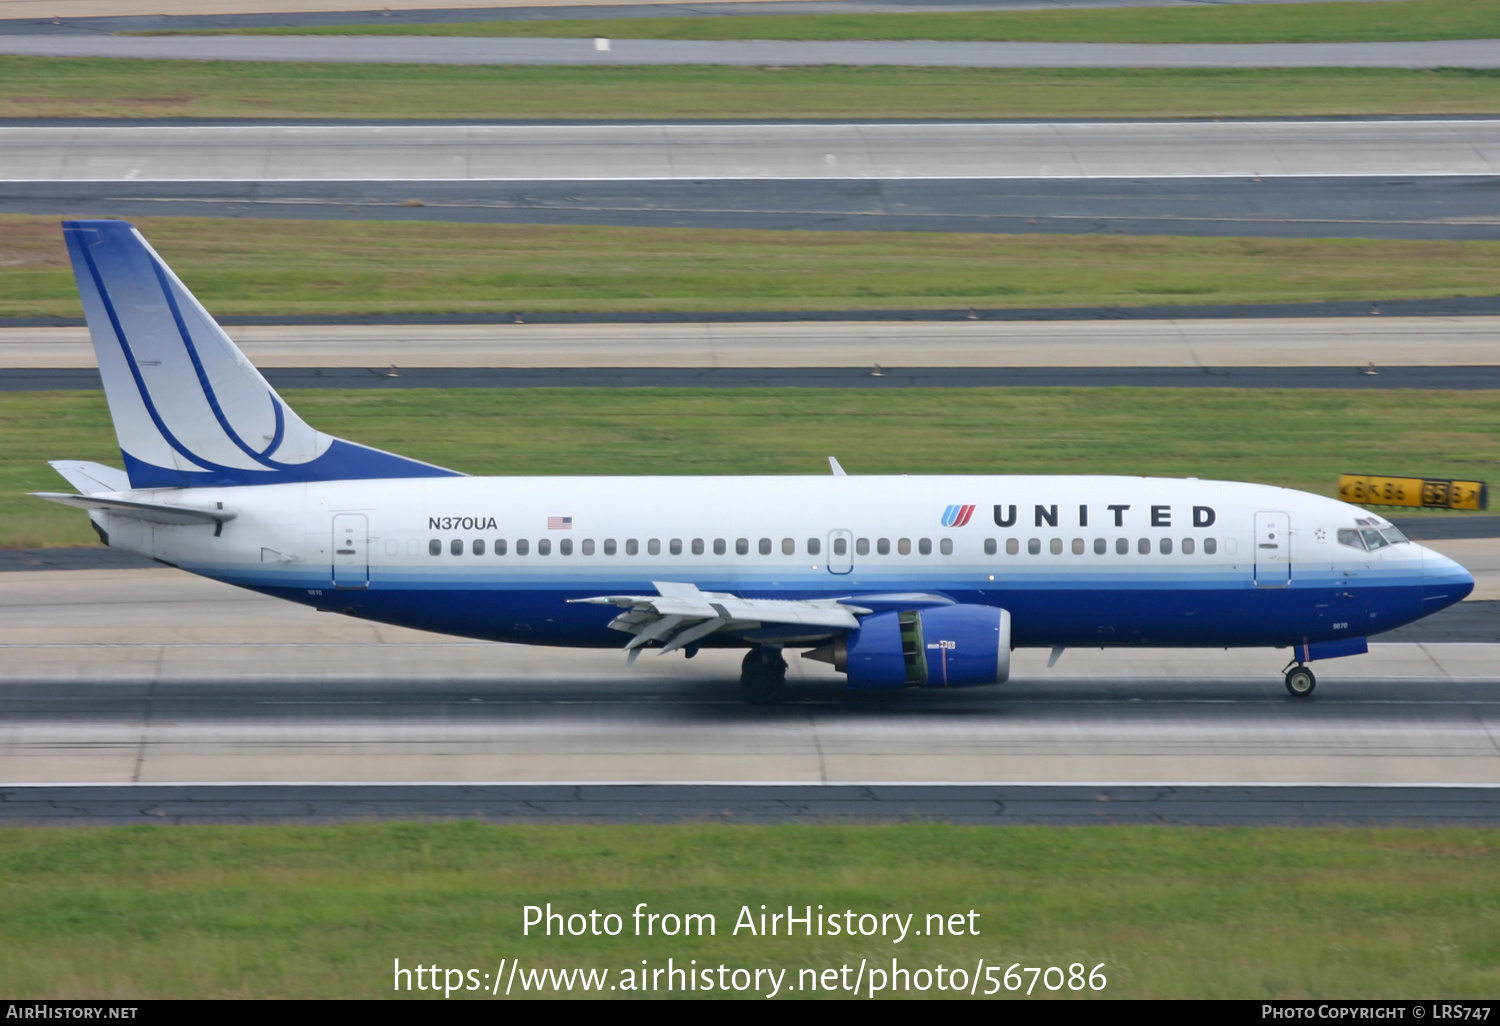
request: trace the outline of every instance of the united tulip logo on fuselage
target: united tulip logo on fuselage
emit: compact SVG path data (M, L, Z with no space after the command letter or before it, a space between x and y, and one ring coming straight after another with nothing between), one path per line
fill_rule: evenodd
M950 505L946 507L941 519L942 527L963 527L967 525L976 508L972 503L968 505Z

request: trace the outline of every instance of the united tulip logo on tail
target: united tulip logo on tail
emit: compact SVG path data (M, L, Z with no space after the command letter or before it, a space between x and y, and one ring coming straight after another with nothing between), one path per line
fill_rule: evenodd
M942 527L962 527L967 525L976 507L974 504L967 505L950 505L946 507L941 519Z

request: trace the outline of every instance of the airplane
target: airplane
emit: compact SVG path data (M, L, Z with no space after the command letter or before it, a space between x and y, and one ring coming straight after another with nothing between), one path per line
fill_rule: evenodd
M829 474L804 476L477 477L322 434L297 417L130 222L76 219L62 224L125 467L70 461L51 462L78 493L32 493L85 511L104 544L223 582L331 612L452 635L534 645L621 648L630 663L645 649L693 657L702 648L743 649L741 694L757 706L783 700L788 649L834 666L854 689L966 687L1006 682L1016 647L1050 647L1050 667L1067 647L1290 648L1284 685L1298 699L1314 693L1314 660L1366 653L1368 638L1432 614L1467 597L1474 579L1457 563L1404 537L1390 522L1355 505L1264 484L1122 476L866 476L846 474L832 456Z

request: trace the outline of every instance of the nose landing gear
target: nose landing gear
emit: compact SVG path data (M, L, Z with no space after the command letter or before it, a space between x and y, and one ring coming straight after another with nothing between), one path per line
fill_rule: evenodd
M787 665L779 650L765 647L754 647L747 653L742 663L741 687L744 700L750 705L774 705L782 702Z
M1285 679L1285 685L1288 691L1293 697L1304 698L1312 694L1316 685L1316 679L1312 671L1304 665L1299 664L1286 672Z

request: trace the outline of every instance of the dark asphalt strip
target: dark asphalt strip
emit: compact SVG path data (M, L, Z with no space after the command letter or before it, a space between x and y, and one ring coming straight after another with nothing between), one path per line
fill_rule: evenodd
M865 368L838 367L828 368L388 368L260 368L262 375L277 389L318 388L356 389L588 387L613 388L891 388L1046 387L1249 388L1383 390L1395 389L1500 390L1500 366L1377 367L1375 374L1358 367L1228 368L1163 367L879 368ZM96 369L0 368L0 392L96 389L103 387Z
M0 825L279 823L466 820L500 823L797 823L924 822L972 825L1192 825L1196 826L1429 825L1500 826L1500 790L1478 787L1155 785L642 785L638 784L334 785L21 786L0 788Z
M902 231L1018 234L1079 234L1476 240L1500 239L1500 178L1491 176L1076 179L925 179L586 181L328 181L140 182L0 182L0 213L87 217L191 216L224 218L366 220L732 229Z

